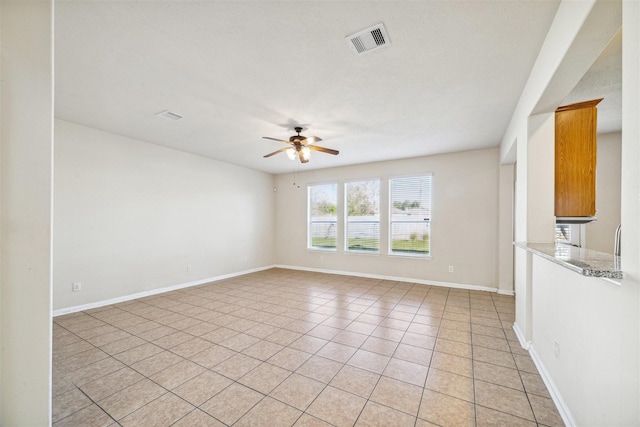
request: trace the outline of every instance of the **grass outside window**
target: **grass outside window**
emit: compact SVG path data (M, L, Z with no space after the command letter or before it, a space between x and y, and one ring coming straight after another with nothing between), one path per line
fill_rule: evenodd
M398 239L392 241L392 253L428 255L430 250L429 240L402 240ZM359 251L377 251L379 247L379 241L375 239L371 239L351 238L348 245L350 250ZM312 240L312 248L325 249L332 249L336 248L336 238L332 238L314 237Z

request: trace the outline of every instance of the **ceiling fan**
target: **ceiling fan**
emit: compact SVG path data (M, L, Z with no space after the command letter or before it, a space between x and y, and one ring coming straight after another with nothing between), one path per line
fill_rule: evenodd
M300 135L303 127L295 127L296 135L290 137L289 141L268 137L263 137L264 139L268 139L285 143L291 146L280 149L264 156L266 158L285 151L291 160L295 160L296 152L302 164L309 161L311 150L322 152L334 155L339 154L339 151L314 145L313 144L323 139L315 136L307 137Z

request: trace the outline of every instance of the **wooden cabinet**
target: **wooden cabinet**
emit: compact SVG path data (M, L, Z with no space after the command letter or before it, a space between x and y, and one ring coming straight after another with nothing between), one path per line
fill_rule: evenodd
M596 143L597 112L596 105L603 99L598 99L560 107L555 111L555 217L582 217L595 215L596 181Z

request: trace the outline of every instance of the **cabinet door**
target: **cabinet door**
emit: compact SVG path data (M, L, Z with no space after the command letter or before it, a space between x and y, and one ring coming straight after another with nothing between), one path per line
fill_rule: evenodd
M560 110L556 111L555 125L555 216L595 216L596 142L596 125L597 111L594 105L583 108Z

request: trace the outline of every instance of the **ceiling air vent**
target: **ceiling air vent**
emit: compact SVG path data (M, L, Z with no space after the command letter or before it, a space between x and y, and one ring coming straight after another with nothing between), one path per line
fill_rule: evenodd
M383 24L381 23L374 26L347 37L346 38L347 42L352 50L357 54L361 54L384 47L390 44L390 40L385 29Z
M156 114L157 116L166 118L172 120L179 120L183 118L183 117L178 114L172 112L167 110L161 112Z

